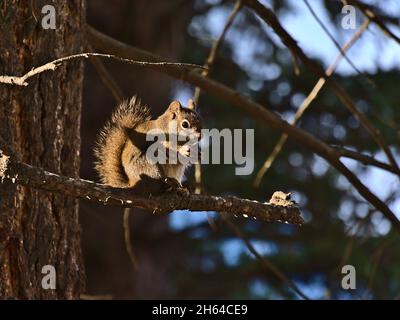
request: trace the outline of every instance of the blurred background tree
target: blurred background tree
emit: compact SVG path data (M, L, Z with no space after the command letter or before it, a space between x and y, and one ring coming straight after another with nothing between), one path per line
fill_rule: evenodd
M281 135L247 114L203 92L200 97L199 108L207 128L255 128L255 170L251 176L235 176L234 165L202 165L202 192L214 194L232 194L252 199L265 200L276 190L290 191L301 207L306 224L303 228L244 220L235 222L257 251L275 265L305 293L311 298L356 299L361 298L400 298L400 252L396 247L398 235L387 219L364 200L342 176L322 159L289 139L258 187L253 186L256 175ZM254 258L242 240L215 214L209 214L214 222L210 224L207 213L174 212L168 217L151 216L135 209L131 219L132 244L139 263L138 271L133 270L125 249L122 226L122 210L81 201L82 243L87 276L87 293L92 294L109 294L116 298L300 298L289 287ZM213 0L127 1L88 0L87 21L95 28L121 41L177 61L204 64L213 43L220 34L233 7L235 1ZM297 75L290 52L273 32L248 8L244 7L238 13L219 50L210 76L258 102L267 106L287 120L291 120L298 107L309 93L318 79L300 64ZM344 87L358 107L383 134L386 141L399 162L399 130L400 110L398 95L400 56L400 45L385 35L373 22L348 54L348 58L365 74L359 74L343 59L335 76ZM330 90L324 87L298 125L327 143L359 151L385 162L385 157L366 132ZM184 104L193 96L194 88L150 70L106 61L105 65L121 88L126 99L137 93L158 115L174 97ZM317 59L326 68L332 63L339 50L317 22L303 1L287 0L261 2L272 8L283 25L310 57ZM92 64L86 63L82 127L81 178L95 179L92 150L96 134L110 115L116 103L108 88L103 84ZM382 170L364 166L352 160L347 160L351 170L400 217L399 177ZM342 5L340 1L309 0L311 7L341 45L351 38L355 31L341 28ZM353 264L357 272L357 290L346 291L341 288L342 265ZM394 0L378 1L365 1L385 16L400 17L400 4ZM389 27L399 35L399 19L392 18ZM365 17L357 10L357 29ZM189 182L193 184L193 170L187 174Z

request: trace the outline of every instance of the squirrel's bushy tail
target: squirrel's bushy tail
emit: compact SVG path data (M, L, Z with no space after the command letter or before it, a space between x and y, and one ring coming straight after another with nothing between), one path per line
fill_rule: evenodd
M95 167L103 184L104 183L116 187L127 187L128 180L121 163L121 153L128 137L127 134L127 130L133 128L142 122L147 121L151 118L149 109L145 106L141 106L140 101L135 95L131 100L122 102L115 110L110 121L103 128L98 136L96 145L94 150L94 154L96 159L95 163Z

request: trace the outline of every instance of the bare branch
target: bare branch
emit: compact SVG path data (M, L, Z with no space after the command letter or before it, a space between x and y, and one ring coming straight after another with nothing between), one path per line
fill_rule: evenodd
M400 21L400 19L398 18L387 17L380 15L377 14L373 11L375 11L373 7L362 2L358 0L342 0L343 3L350 4L357 7L364 15L370 19L381 29L384 34L390 38L391 38L399 44L400 44L400 37L393 33L382 21L385 20L391 23L399 25Z
M301 291L296 284L292 281L271 262L260 254L237 226L222 213L221 215L223 219L227 224L234 232L244 243L253 256L255 257L268 272L272 272L279 280L286 284L297 294L302 298L306 300L310 300L310 298Z
M295 204L283 205L278 205L274 202L268 203L263 203L252 200L242 199L231 196L227 197L211 196L192 194L184 195L172 192L155 195L145 195L134 194L132 189L119 189L81 179L75 179L63 176L20 162L16 161L9 156L0 151L0 183L13 183L57 193L72 197L85 199L107 205L114 205L122 207L138 207L152 210L155 213L166 213L176 210L209 211L224 211L240 217L257 219L269 222L275 221L303 225L303 219L301 218L299 209Z
M119 87L106 68L101 60L97 57L91 57L90 59L98 74L100 78L110 91L112 94L117 103L121 103L123 101L124 97L122 91Z
M374 82L371 78L361 71L358 68L350 59L347 55L345 51L343 50L338 42L323 22L319 17L307 0L303 0L303 1L310 12L311 14L324 31L328 36L339 51L341 55L359 75L363 76L373 87L377 87L376 86Z
M242 1L238 0L235 4L219 37L213 44L205 64L206 69L202 71L202 76L207 77L210 72L220 46L222 43L228 30L232 24L236 16L240 10L242 6ZM195 193L201 193L201 164L196 162L195 167ZM194 104L195 108L198 105L200 96L201 89L198 87L196 87L193 100L194 100ZM210 222L210 216L209 219Z
M214 62L218 51L225 37L227 32L231 26L235 18L239 12L242 7L242 0L238 0L235 4L230 14L220 35L216 41L213 44L204 66L206 69L201 72L203 76L207 77L211 71ZM194 97L195 104L197 106L199 98L201 89L198 87L196 87Z
M377 167L400 176L400 170L398 170L387 164L379 161L369 156L363 154L359 152L354 151L344 148L337 147L333 147L336 151L339 157L343 157L353 159L358 161L366 165Z
M257 0L243 0L246 5L254 10L256 14L268 24L272 28L282 41L291 51L295 53L309 70L319 77L326 78L324 70L314 60L310 59L298 45L295 39L285 30L272 10L262 4ZM346 107L360 122L370 135L385 153L391 165L397 169L399 168L395 159L390 149L384 140L380 131L372 125L368 119L355 105L351 98L340 84L331 77L327 83L327 84L335 93L338 98Z
M97 53L81 53L57 59L46 64L38 67L34 68L22 76L8 76L6 75L0 76L0 83L23 86L27 86L28 84L27 80L32 77L41 73L48 71L54 71L58 67L64 62L74 59L83 58L87 59L91 57L98 57L112 59L116 60L130 64L141 66L152 66L165 67L172 66L180 68L184 70L205 69L205 67L193 64L181 63L167 62L163 61L159 62L137 61L129 59L122 58L114 55Z
M243 242L249 250L267 271L272 273L280 280L285 283L303 299L309 299L304 293L273 264L259 253L236 225L225 216L225 213L221 213L222 219L228 226ZM203 71L202 74L205 78L208 76L216 57L218 49L223 41L228 30L232 24L234 19L239 12L242 6L242 1L238 0L235 4L219 37L214 43L205 64L208 69ZM196 177L196 190L201 191L201 166L196 164L195 179ZM195 105L198 105L201 89L197 86L194 95ZM212 218L208 217L210 226L215 228L215 224Z
M263 106L241 95L236 91L216 81L204 77L200 74L195 72L185 72L180 69L173 66L162 68L156 65L153 65L148 67L157 71L185 81L206 91L210 94L223 100L241 109L258 120L263 122L268 125L273 129L287 133L289 137L295 140L304 147L317 154L323 158L345 176L360 194L377 209L379 210L391 221L398 231L400 231L400 222L390 208L374 194L350 171L340 162L335 150L317 138L301 129L289 124ZM101 33L93 28L88 27L88 34L91 44L98 49L102 50L125 57L129 57L133 59L141 59L149 61L165 61L165 59L153 54L118 41Z
M126 208L124 209L123 220L124 239L126 250L127 252L133 268L135 271L138 270L138 262L135 254L133 250L131 239L129 223L129 219L132 208Z
M294 125L296 125L303 115L307 109L315 99L320 91L323 87L327 80L329 79L336 69L342 58L344 53L358 40L369 25L369 19L366 19L362 25L359 30L357 30L348 42L341 48L340 52L335 60L328 68L325 72L326 76L319 79L314 87L298 108L291 123ZM283 134L279 139L273 150L260 169L256 175L254 183L254 187L259 187L262 179L275 160L282 149L287 140L288 136L287 134Z
M373 11L376 17L386 23L398 26L400 26L400 17L396 17L382 12L378 7L371 5L368 4L359 0L342 0L342 3L347 4L351 4L360 8Z

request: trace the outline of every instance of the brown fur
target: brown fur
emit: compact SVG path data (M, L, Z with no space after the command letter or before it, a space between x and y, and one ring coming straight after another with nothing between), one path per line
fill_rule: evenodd
M111 119L100 132L94 152L96 159L95 168L99 174L102 183L108 184L115 187L127 187L129 184L129 180L122 166L121 157L124 147L128 139L127 130L135 127L139 124L151 119L149 108L140 105L140 100L135 96L129 101L125 101L119 105L113 114Z
M112 116L111 121L107 123L99 135L95 151L96 162L95 167L99 174L102 182L111 186L123 188L137 186L139 182L143 182L143 187L147 190L148 185L163 178L169 177L181 182L186 167L181 164L150 164L147 160L145 154L147 147L146 138L146 133L152 129L160 129L164 132L168 132L169 125L175 126L176 130L179 132L183 130L180 125L183 120L188 120L191 124L193 129L196 133L200 133L201 125L201 121L197 113L191 110L182 108L178 101L172 102L166 111L155 120L151 120L150 113L148 108L140 105L140 101L135 97L128 102L124 102L118 106Z

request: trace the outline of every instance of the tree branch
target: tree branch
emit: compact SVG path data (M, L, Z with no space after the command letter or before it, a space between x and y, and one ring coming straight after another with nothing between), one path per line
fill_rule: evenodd
M226 217L225 218L225 213L221 214L222 218L233 231L244 243L250 252L261 264L267 271L272 273L281 281L286 284L298 295L305 300L310 300L310 298L291 280L276 266L270 261L259 253L248 239L244 235L239 227Z
M313 60L308 57L298 45L296 40L290 35L280 23L278 19L272 10L262 4L257 0L243 0L245 5L254 10L257 15L269 25L280 38L284 45L294 53L312 73L319 77L326 78L325 72L321 66ZM384 152L393 168L399 169L396 161L390 149L386 143L380 131L372 125L364 113L359 110L345 90L337 81L331 78L327 82L328 87L332 90L347 109L359 120L361 124L378 145Z
M326 82L333 74L345 53L361 36L364 31L365 31L369 24L369 19L366 19L360 28L360 29L355 32L349 41L344 44L335 60L328 68L325 72L325 77L321 77L305 99L298 108L291 123L292 125L296 125L310 105L314 101ZM254 187L259 187L262 179L277 157L287 140L288 136L287 134L282 134L279 139L272 151L256 175L254 182ZM388 167L392 168L389 164Z
M122 91L107 69L104 65L102 61L97 57L91 57L90 59L104 85L109 89L114 98L118 104L122 103L124 96ZM90 51L92 51L91 48Z
M370 83L374 88L376 88L376 84L375 83L370 77L360 70L347 55L345 50L343 50L343 49L328 28L320 18L313 8L309 3L308 0L303 0L303 1L313 17L331 40L336 47L338 49L342 56L356 72L358 74L365 78L369 84ZM367 18L368 24L369 22L369 18ZM361 28L363 28L364 22Z
M223 100L245 111L256 119L265 123L274 129L285 133L300 144L323 158L345 176L360 194L372 205L379 210L391 221L398 231L400 231L400 222L390 208L374 194L350 171L339 161L339 157L335 150L317 138L305 131L289 124L263 106L241 95L236 91L216 81L204 77L200 74L196 72L186 72L173 66L169 66L162 68L156 65L149 65L148 68L152 69L185 81L206 91L210 94ZM152 61L165 61L165 59L153 54L118 41L101 33L89 26L87 31L89 40L94 47L123 57L129 57L133 59Z
M356 151L353 151L348 149L335 146L332 146L336 151L340 158L342 157L352 159L360 162L361 163L379 168L400 176L400 170L398 170L387 164L379 161L369 156Z
M6 75L0 76L0 83L23 86L27 86L28 84L27 80L32 77L41 73L48 71L54 71L58 67L64 62L74 59L83 58L87 59L93 57L98 57L111 59L116 60L130 64L141 66L155 65L159 67L165 67L172 66L180 68L183 70L200 69L207 69L204 67L199 65L183 63L178 63L162 61L156 62L141 61L137 61L130 59L122 58L118 56L108 54L94 53L82 53L60 58L35 68L33 68L28 72L21 76L8 76Z
M242 7L242 0L237 0L229 16L221 33L217 39L213 44L206 61L205 65L206 69L201 72L203 76L207 77L211 71L214 62L218 51L225 37L227 32L231 26L235 18L239 12ZM201 89L197 86L195 90L194 99L195 105L197 105L199 100L200 94Z
M176 210L209 211L225 211L240 217L257 219L269 222L275 221L302 225L304 221L301 217L299 209L292 201L282 204L274 199L267 203L263 203L252 200L242 199L230 196L226 197L199 195L195 194L183 195L172 192L151 196L146 196L134 194L131 189L119 189L81 179L74 179L49 172L44 170L15 160L0 150L0 183L14 183L30 187L58 193L68 196L85 199L107 205L114 205L122 207L138 207L152 210L155 213L166 213Z
M400 17L396 17L382 12L378 7L371 5L365 3L359 0L342 0L343 5L350 4L359 8L362 8L366 10L370 10L374 12L375 16L379 19L388 24L399 26L400 26Z
M231 26L235 18L239 12L242 7L242 0L237 0L229 16L221 33L217 39L213 44L210 51L204 66L208 69L202 70L202 75L207 78L210 73L219 49L225 37L227 32ZM196 162L195 167L195 193L201 193L201 164ZM198 86L197 88L196 86L193 99L195 108L197 107L199 102L201 90ZM211 221L209 216L210 226L212 226Z
M394 24L399 25L400 19L376 14L375 11L377 10L373 6L366 4L358 0L342 0L343 3L349 4L354 6L358 8L363 14L374 22L382 31L385 35L392 39L400 45L400 37L393 33L382 21L385 20L390 23Z

